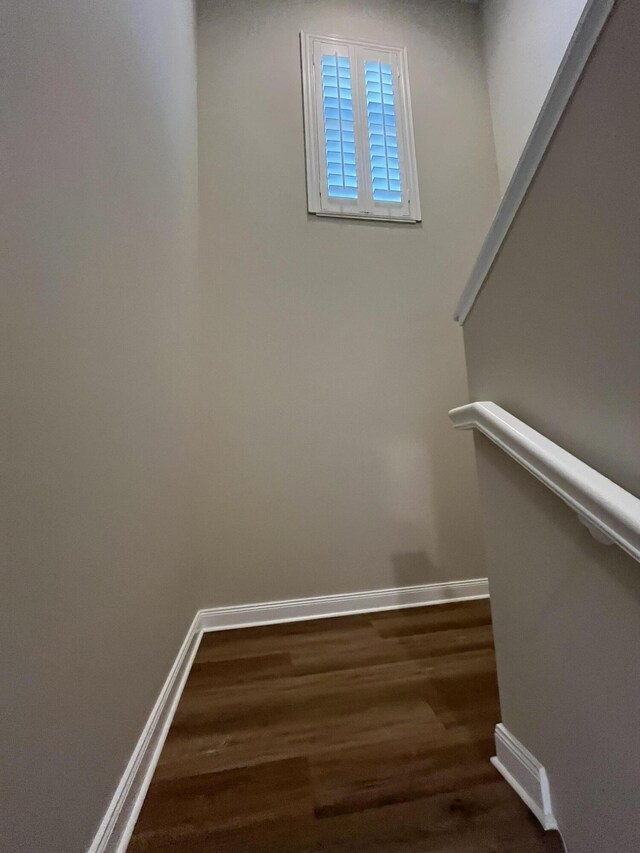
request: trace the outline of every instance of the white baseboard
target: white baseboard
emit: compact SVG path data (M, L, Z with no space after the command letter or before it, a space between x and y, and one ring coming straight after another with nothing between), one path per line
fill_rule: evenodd
M550 789L545 769L536 759L502 724L497 724L495 731L496 755L490 759L492 763L539 820L544 829L557 829L557 824L552 810Z
M201 630L208 631L239 628L331 617L443 603L458 600L465 600L488 597L488 579L469 580L341 594L207 609L200 611L198 625Z
M88 853L122 853L126 850L150 783L186 680L201 639L197 614L190 627L163 687L147 721L105 815L89 849Z
M356 593L200 610L194 619L135 748L100 826L87 853L125 853L201 639L202 632L336 616L488 597L488 579L477 579Z

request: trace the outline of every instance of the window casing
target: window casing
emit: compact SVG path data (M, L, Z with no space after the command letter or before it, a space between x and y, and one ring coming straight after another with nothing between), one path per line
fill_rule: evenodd
M326 36L301 33L308 210L319 215L416 222L421 219L411 112L406 49Z

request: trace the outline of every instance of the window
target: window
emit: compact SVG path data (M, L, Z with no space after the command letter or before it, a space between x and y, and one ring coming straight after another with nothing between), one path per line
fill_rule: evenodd
M406 49L302 33L301 37L308 202L308 210L319 215L415 222L421 220L409 92Z

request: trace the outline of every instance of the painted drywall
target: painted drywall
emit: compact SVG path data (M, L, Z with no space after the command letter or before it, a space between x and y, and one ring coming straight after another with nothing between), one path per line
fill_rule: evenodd
M464 327L472 399L493 400L634 494L640 495L639 437L640 433L640 288L640 249L635 228L640 214L640 176L636 162L640 138L640 102L638 98L640 7L631 0L620 0L605 28L490 275ZM599 545L564 505L485 440L478 439L478 455L504 725L547 767L554 810L569 853L636 849L640 831L640 807L637 796L640 741L637 719L640 691L637 678L637 650L640 646L640 566L616 548Z
M483 576L484 567L472 446L450 432L446 412L468 398L461 335L450 322L451 305L468 273L495 210L498 193L487 93L481 55L479 9L455 2L272 0L265 2L202 0L197 10L200 234L203 301L203 384L205 452L202 462L205 587L205 606L375 589ZM299 46L300 30L407 45L423 218L421 225L382 224L315 217L307 214Z
M194 353L197 303L196 248L197 209L195 65L192 9L187 0L111 0L103 4L78 0L8 0L2 9L2 224L1 355L3 424L1 629L2 727L0 849L14 853L83 853L91 841L198 606L193 541Z
M505 191L542 106L586 4L587 0L482 0L483 43L501 193Z

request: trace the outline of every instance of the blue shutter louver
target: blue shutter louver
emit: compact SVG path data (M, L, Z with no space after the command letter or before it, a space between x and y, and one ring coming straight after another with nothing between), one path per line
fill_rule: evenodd
M322 55L321 64L328 196L336 198L351 199L358 199L358 191L350 62L350 58L334 55Z
M393 78L392 66L379 61L365 61L365 86L369 139L369 152L373 195L374 201L400 203L402 199Z

